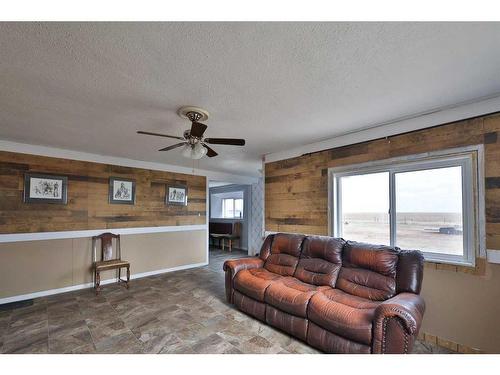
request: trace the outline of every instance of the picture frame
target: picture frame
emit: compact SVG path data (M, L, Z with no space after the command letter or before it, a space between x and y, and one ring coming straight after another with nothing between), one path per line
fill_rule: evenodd
M188 198L188 189L187 185L181 184L170 184L166 186L166 194L165 201L167 205L187 206Z
M118 204L135 205L136 191L136 180L119 177L109 177L109 185L108 200L110 204Z
M67 176L37 173L25 173L24 180L23 203L37 203L60 204L67 205L67 192L68 180Z

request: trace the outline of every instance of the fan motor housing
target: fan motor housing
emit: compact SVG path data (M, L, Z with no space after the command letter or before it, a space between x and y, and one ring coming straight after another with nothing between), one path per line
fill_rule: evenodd
M178 115L182 118L187 119L191 121L206 121L209 117L209 112L204 109L198 107L192 106L186 106L179 108L178 113Z

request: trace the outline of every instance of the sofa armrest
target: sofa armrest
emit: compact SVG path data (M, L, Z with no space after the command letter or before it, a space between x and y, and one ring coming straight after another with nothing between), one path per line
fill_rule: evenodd
M227 272L229 269L233 273L233 277L241 270L245 269L258 268L263 267L264 261L257 257L246 257L248 258L243 258L228 260L224 262L223 266L223 270Z
M425 310L425 302L421 296L413 293L400 293L394 297L383 302L376 309L373 323L374 331L373 346L372 351L375 353L406 353L410 351L414 341L419 331Z
M257 257L250 257L246 258L242 258L224 261L223 268L225 272L225 280L226 298L227 302L232 303L233 301L233 280L237 273L242 270L249 269L258 268L262 268L264 264L263 260Z

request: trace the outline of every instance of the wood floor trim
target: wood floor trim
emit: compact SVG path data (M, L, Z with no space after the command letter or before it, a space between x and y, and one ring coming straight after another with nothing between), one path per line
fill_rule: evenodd
M428 333L421 332L418 336L419 341L430 343L454 352L462 354L483 354L484 352L477 348L472 347L454 342Z

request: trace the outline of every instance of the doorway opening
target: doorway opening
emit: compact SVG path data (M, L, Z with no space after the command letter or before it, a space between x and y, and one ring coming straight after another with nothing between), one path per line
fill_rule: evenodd
M208 191L209 197L208 219L209 227L209 251L211 255L224 255L245 256L249 254L249 233L251 221L251 185L247 184L237 184L221 181L209 181L209 187Z

